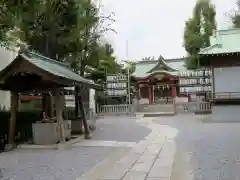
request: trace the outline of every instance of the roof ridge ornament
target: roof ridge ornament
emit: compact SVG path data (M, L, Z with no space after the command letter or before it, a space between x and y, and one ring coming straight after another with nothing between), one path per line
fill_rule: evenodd
M161 54L158 59L159 60L164 60L164 58Z

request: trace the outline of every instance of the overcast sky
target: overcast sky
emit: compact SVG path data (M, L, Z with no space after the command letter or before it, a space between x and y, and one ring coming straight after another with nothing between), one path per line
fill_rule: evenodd
M107 34L107 39L113 44L118 60L127 59L126 43L128 40L128 56L130 60L139 60L143 57L148 56L154 56L157 58L160 54L165 58L174 58L181 57L186 55L184 48L182 47L183 41L183 33L185 22L192 14L192 11L196 1L194 0L101 0L104 7L104 12L114 12L116 21L113 27L117 32L117 34L111 33ZM235 0L213 0L212 2L216 5L218 29L225 29L230 26L230 21L228 16L226 13L230 12L235 6Z

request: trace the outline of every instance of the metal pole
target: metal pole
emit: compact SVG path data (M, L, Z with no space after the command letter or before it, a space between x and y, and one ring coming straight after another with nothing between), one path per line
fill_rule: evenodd
M130 71L129 66L127 67L128 73L128 96L129 100L128 98L129 103L129 107L131 104L131 94L130 90L131 92L130 83Z
M153 102L155 102L155 91L154 93L155 89L155 87L154 85L152 89L153 93L152 92L153 96Z
M130 84L130 72L129 63L127 67L128 81L128 100L129 108L131 103L131 99ZM128 39L126 42L126 56L127 60L129 60L128 47Z

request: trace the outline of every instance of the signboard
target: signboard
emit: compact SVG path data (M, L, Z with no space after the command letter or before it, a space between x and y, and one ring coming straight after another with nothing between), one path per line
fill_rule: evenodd
M114 74L116 75L108 75L106 79L107 82L106 87L106 94L109 96L127 96L128 94L127 87L127 83L128 79L126 75L118 74Z
M125 75L120 74L116 74L114 75L108 75L107 77L107 81L113 82L117 82L122 81L127 82L127 76Z

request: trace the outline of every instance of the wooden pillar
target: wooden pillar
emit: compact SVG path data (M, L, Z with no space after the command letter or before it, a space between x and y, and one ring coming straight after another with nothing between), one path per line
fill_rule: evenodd
M149 104L152 104L152 85L148 85L148 96Z
M48 117L53 118L54 116L54 104L53 97L51 92L49 92L48 95L49 102L48 105L49 105L48 110Z
M173 105L173 110L175 114L177 110L176 109L176 86L172 86L172 91Z
M138 94L137 95L139 101L141 98L141 85L138 85Z
M55 97L56 113L56 118L59 126L60 132L60 134L61 142L65 142L65 138L64 125L63 118L62 114L63 114L61 95L61 91L60 89L56 89L55 92Z
M77 123L79 127L76 129L78 129L77 132L81 134L83 134L83 130L82 126L83 126L82 120L80 116L79 101L79 95L80 91L79 93L80 90L78 86L75 86L75 90L74 88L75 94L75 116L77 121L79 121L79 123Z
M176 96L176 87L174 86L172 86L172 97L175 98Z
M43 93L42 96L42 108L45 113L47 117L52 118L54 117L54 113L53 102L53 98L51 93L49 92L45 92L47 93Z
M82 98L82 93L81 95L78 91L79 96L78 94L79 106L81 111L83 124L84 128L84 138L87 139L91 139L92 137L88 126L85 112L83 103Z
M154 93L155 89L155 86L152 86L152 98L153 100L151 101L155 102L155 91Z
M9 128L8 139L9 149L13 149L12 148L15 142L16 125L16 117L18 109L19 93L17 92L11 92L11 113L9 123Z

